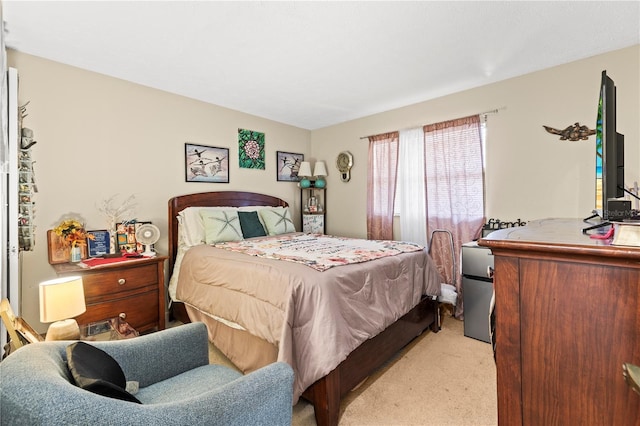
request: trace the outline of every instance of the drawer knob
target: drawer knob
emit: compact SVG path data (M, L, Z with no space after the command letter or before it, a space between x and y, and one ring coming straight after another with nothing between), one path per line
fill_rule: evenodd
M126 282L127 281L123 278L121 278L118 280L118 284L120 285L124 285Z

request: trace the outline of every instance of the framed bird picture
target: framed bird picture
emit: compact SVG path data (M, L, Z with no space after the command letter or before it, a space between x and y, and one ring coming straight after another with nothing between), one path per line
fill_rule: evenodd
M185 145L185 181L187 182L229 183L229 148L217 147L195 144L187 142Z
M298 173L301 163L304 159L304 155L301 154L278 151L276 154L277 158L277 181L299 182Z

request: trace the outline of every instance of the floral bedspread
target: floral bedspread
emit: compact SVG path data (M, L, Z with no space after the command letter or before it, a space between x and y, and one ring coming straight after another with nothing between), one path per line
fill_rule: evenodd
M330 236L319 234L286 234L280 236L221 243L215 244L214 247L259 257L289 261L304 264L318 271L324 271L336 266L359 263L394 255L422 250L422 246L407 242L380 240L369 240Z

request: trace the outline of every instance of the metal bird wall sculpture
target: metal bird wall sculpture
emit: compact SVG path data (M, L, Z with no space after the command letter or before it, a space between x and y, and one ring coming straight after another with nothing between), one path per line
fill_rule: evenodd
M575 124L568 127L563 130L556 129L548 126L543 125L543 126L547 132L552 134L561 135L560 140L567 140L572 141L587 140L590 135L594 135L596 132L596 130L590 130L587 126L578 124L580 122L576 122Z

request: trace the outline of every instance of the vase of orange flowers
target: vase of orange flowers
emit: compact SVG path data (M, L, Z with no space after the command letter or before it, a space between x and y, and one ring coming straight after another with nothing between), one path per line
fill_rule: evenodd
M81 261L82 259L82 252L80 247L78 246L72 246L70 250L70 262L72 263L76 263Z
M82 223L75 219L68 219L61 222L59 226L54 229L54 231L62 240L64 245L70 247L70 262L76 263L82 261L82 252L81 247L86 245L86 240L96 238L91 234L87 233Z

